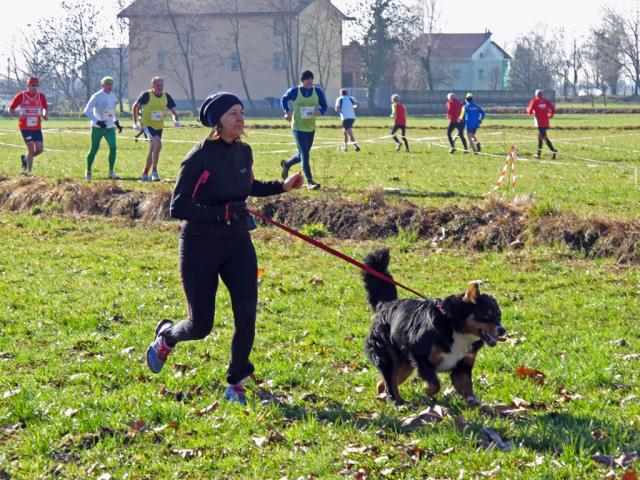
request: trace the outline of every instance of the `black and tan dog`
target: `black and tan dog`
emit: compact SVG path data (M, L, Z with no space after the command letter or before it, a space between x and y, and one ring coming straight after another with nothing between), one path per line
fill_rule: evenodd
M383 376L378 383L378 393L400 405L403 401L397 388L417 369L419 376L426 382L428 395L433 396L440 390L440 383L436 372L450 372L454 388L471 405L479 405L479 400L474 396L471 373L478 351L485 343L493 347L506 332L501 323L501 312L497 302L492 296L479 293L479 282L472 282L464 294L454 295L441 299L416 300L398 299L397 290L395 286L365 272L363 277L369 303L375 314L365 345L366 355ZM366 256L365 264L388 276L389 249L380 249Z

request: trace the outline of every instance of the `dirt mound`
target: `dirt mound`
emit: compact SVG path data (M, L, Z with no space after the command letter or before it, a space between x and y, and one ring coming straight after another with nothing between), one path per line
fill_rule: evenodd
M170 192L166 191L150 194L122 190L117 184L80 184L72 180L64 179L51 184L40 178L21 177L15 180L0 179L0 206L5 209L17 212L25 212L37 207L68 213L113 216L120 216L147 221L169 220L169 210Z
M334 198L302 199L291 196L264 201L261 205L262 213L272 217L290 226L299 228L306 224L321 223L337 238L347 238L360 240L386 237L397 234L403 229L416 232L419 238L430 239L435 243L448 246L463 246L479 250L508 248L520 235L526 223L526 215L524 211L502 203L492 202L484 206L433 208L420 208L408 202L390 204L385 202L383 192L373 194L365 202L359 203Z
M564 244L574 250L582 251L588 258L607 257L616 257L620 263L640 263L640 221L627 222L580 218L572 214L564 214L562 215L551 215L540 218L535 225L535 238L538 243L545 244Z
M583 252L588 258L612 257L623 263L640 264L640 220L626 222L592 218L582 218L572 214L549 212L543 215L535 214L530 201L517 206L492 199L477 205L421 208L407 201L388 203L383 190L370 192L361 202L345 200L335 197L303 198L293 195L252 200L252 208L293 228L300 228L306 225L321 224L334 236L341 239L378 239L409 231L418 238L430 240L434 246L467 248L480 251L518 248L524 245L563 245L572 250ZM116 183L82 184L67 179L51 184L40 178L28 178L8 179L0 177L0 207L15 212L53 212L124 217L147 222L169 221L170 192L166 190L150 193L122 190Z

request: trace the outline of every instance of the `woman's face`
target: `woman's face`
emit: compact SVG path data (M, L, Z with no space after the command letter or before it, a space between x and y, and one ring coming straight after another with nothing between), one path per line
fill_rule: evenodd
M221 136L226 139L235 139L241 136L244 129L244 110L241 104L236 104L230 108L221 116L220 121L222 128Z

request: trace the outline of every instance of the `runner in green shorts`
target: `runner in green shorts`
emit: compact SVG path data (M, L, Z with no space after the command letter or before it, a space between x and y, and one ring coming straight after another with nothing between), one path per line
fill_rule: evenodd
M101 81L101 90L92 95L84 110L84 115L88 117L91 121L91 149L87 157L87 168L85 174L85 179L89 181L92 180L92 167L102 139L105 138L109 147L109 171L108 178L115 180L119 179L114 170L116 159L116 135L115 133L116 127L120 133L122 128L116 118L115 113L116 107L118 100L116 96L112 91L113 87L113 79L110 77L104 77Z

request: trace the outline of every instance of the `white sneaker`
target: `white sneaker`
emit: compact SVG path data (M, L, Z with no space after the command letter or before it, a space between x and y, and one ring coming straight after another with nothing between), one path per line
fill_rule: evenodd
M108 175L108 179L115 180L120 180L120 178L114 171L110 171Z
M150 181L155 182L159 182L160 180L160 178L157 171L153 171L150 177Z
M223 395L223 399L233 403L238 403L242 405L246 405L247 401L244 387L240 384L236 384L234 385L228 385Z

